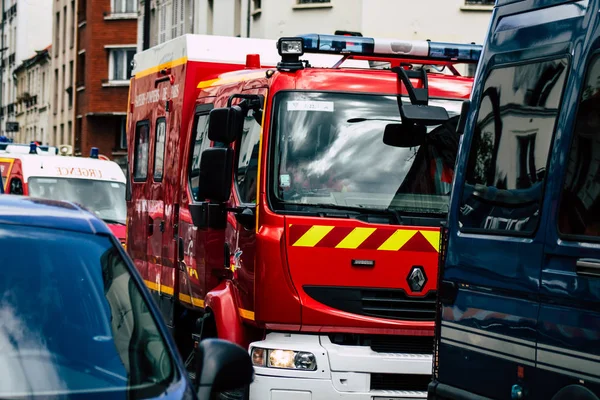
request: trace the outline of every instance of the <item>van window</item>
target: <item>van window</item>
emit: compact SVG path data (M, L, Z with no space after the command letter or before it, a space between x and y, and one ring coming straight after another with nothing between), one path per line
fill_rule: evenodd
M164 155L165 151L166 129L166 119L164 117L157 119L156 128L155 144L154 165L154 171L153 175L154 181L158 182L162 181L164 168Z
M238 156L237 165L235 173L238 193L241 203L256 203L257 186L256 188L258 165L259 143L260 141L261 127L255 118L255 114L253 110L249 110L248 114L245 119L242 136L238 143Z
M12 194L18 195L22 195L24 194L22 182L20 178L12 178L10 182L10 186L9 193Z
M508 232L515 234L530 234L537 230L549 151L564 86L568 62L565 58L497 68L491 71L484 86L466 169L466 182L462 193L459 223L462 230L480 230Z
M201 156L203 151L210 146L210 141L208 138L208 124L209 116L207 112L202 114L197 114L195 118L193 130L194 134L192 152L190 161L189 176L190 188L194 201L199 201L204 199L198 199L197 194L199 186L199 177Z
M561 234L571 235L600 237L600 231L600 73L600 56L596 56L591 60L576 118L573 137L567 162L566 176L562 192L559 211L559 230Z
M134 169L134 181L145 181L147 178L148 167L149 139L149 121L140 121L136 127Z

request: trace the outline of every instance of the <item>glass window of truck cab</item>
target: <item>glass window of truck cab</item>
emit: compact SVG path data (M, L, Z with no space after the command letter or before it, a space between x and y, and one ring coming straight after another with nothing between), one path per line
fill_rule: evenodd
M149 148L150 138L150 125L148 120L138 122L136 126L135 139L134 147L135 145L133 168L134 168L133 175L134 182L141 182L146 180L148 175Z
M203 201L197 196L199 185L200 164L202 154L204 150L210 147L210 141L208 138L208 132L209 112L213 105L208 105L200 107L195 116L192 131L192 141L190 159L190 163L188 171L188 179L191 195L194 201Z
M466 168L466 177L462 193L458 220L460 229L464 231L482 231L518 235L531 235L536 231L540 217L549 154L566 79L568 59L540 60L516 65L500 66L492 69L486 79L478 106L476 123L471 141Z
M141 290L141 281L136 281L132 274L136 273L110 237L62 230L0 223L0 264L4 267L0 284L0 316L2 323L0 334L0 362L3 372L0 376L0 398L46 396L50 393L61 395L91 395L104 393L110 397L143 398L160 396L178 377L175 361L148 303ZM26 254L27 268L21 268Z
M430 99L429 104L446 108L451 118L446 124L429 128L423 144L392 146L384 143L384 132L388 124L400 124L401 120L396 96L380 94L288 91L277 94L275 98L272 131L270 136L273 173L270 179L270 204L276 211L309 212L329 206L386 210L395 210L407 215L444 217L447 213L455 162L460 138L455 129L461 106L461 99ZM411 138L403 138L406 143Z
M253 110L249 110L245 118L241 138L236 142L237 149L235 171L235 178L237 194L241 203L249 204L256 203L257 189L258 160L260 139L261 135L261 121L259 120L261 113L258 113Z
M596 241L600 240L600 55L596 54L590 61L583 87L575 122L573 136L566 165L566 173L559 206L558 219L559 231L563 236L580 237L585 241L591 240Z

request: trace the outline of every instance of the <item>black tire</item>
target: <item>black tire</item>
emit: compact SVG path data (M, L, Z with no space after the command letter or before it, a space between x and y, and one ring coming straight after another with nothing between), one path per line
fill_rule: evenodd
M249 400L249 386L246 386L245 388L234 391L231 391L219 393L215 396L216 400Z
M580 385L569 385L560 390L551 400L598 400L598 397L589 389Z

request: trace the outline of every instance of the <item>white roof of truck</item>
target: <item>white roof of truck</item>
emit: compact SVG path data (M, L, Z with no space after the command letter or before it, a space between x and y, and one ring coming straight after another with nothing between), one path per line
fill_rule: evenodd
M12 158L21 160L24 179L27 181L31 177L73 178L99 180L126 183L126 178L120 166L116 162L91 158L67 156L58 156L0 153L0 158Z
M229 64L245 64L247 54L259 54L262 67L275 67L281 59L276 46L277 41L269 39L244 38L223 36L186 34L136 54L134 58L133 75L167 63L185 59L192 62L207 62ZM304 54L301 59L308 60L313 67L333 67L342 57L338 55L326 54ZM344 66L369 68L367 61L347 60Z

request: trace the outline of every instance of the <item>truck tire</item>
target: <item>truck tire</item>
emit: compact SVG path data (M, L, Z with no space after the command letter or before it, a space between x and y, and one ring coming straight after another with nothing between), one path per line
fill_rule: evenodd
M592 391L587 388L580 385L569 385L560 390L557 394L553 396L552 400L600 400Z
M247 386L243 388L235 391L231 391L225 392L220 393L216 396L218 400L249 400L249 386Z

